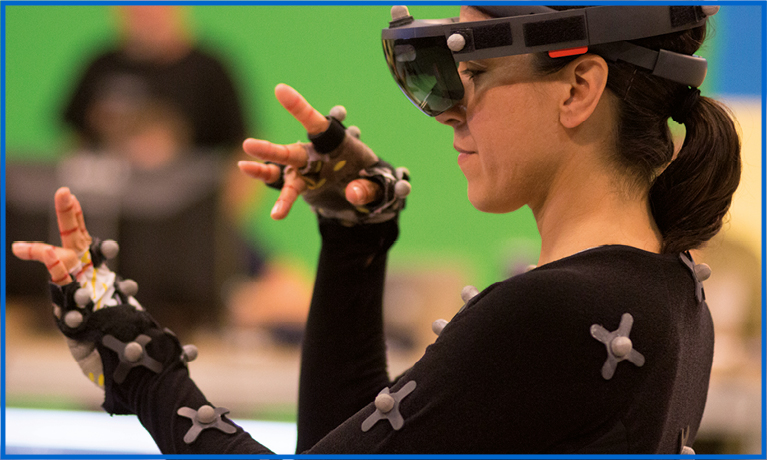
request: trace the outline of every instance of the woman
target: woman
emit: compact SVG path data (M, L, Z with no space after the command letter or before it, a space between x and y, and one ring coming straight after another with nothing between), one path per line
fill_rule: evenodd
M713 327L700 282L704 276L685 251L698 247L718 231L740 177L739 144L732 121L720 106L684 83L699 76L692 55L705 36L705 13L700 7L662 7L678 30L615 47L610 43L594 50L552 48L543 53L518 52L459 62L462 87L457 93L444 74L449 65L424 76L415 64L422 52L417 41L384 41L388 63L406 94L422 109L453 129L459 165L468 179L468 198L479 211L498 213L531 207L543 241L538 267L476 293L466 291L466 305L448 324L437 324L438 339L412 368L392 382L387 375L381 309L386 253L397 237L397 216L408 190L405 173L381 162L334 121L324 118L290 87L277 86L276 97L307 130L313 143L281 146L253 139L244 142L246 154L283 165L241 162L242 171L282 189L271 216L283 219L301 194L319 215L322 249L304 345L299 403L298 453L690 453L705 405L713 348ZM117 287L118 306L90 312L96 302L87 279L112 275L92 273L110 247L90 242L75 198L64 188L55 196L64 249L22 242L13 247L19 257L45 261L58 288L53 289L60 325L82 367L104 377L105 409L112 413L136 413L165 453L269 453L224 417L224 408L213 409L189 378L184 353L176 339L162 330ZM529 42L578 31L578 13L562 15L504 7L461 7L461 24L446 42L451 58L499 38L512 47L512 35L496 34L498 21L480 22L494 17L533 22ZM659 59L651 72L624 61L651 50L672 60L665 72ZM667 125L671 115L687 129L683 147L675 153ZM412 25L406 13L395 8L390 30ZM71 274L81 253L88 277ZM346 176L348 161L358 161L363 174ZM693 65L688 73L673 71L676 61ZM593 16L605 11L588 8L589 26L601 22ZM602 18L624 11L610 6ZM617 20L611 28L629 27Z

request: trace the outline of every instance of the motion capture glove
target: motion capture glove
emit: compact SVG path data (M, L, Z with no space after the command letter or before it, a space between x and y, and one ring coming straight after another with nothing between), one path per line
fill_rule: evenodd
M50 284L55 319L58 327L66 337L70 351L85 375L105 391L104 409L113 414L127 414L133 412L120 399L116 386L124 382L130 373L143 372L159 373L169 366L184 365L196 357L197 351L193 345L182 347L174 334L169 329L164 329L146 312L134 297L138 289L136 282L121 279L106 266L106 259L114 257L120 249L114 241L109 240L102 242L95 238L89 249L80 258L80 265L72 271L74 281L66 285Z
M324 132L308 136L310 142L303 145L307 153L308 160L306 165L296 171L307 184L307 189L303 194L304 199L311 207L314 212L323 217L339 220L344 224L351 225L383 222L394 218L405 205L405 199L410 192L409 173L406 168L394 168L388 163L379 159L369 147L360 141L360 129L353 125L347 129L341 122L346 118L346 109L340 105L332 109L328 118L330 125ZM345 188L352 181L361 178L372 181L380 187L380 198L364 206L355 206L348 202L345 196ZM284 182L280 180L268 185L274 188L281 189Z

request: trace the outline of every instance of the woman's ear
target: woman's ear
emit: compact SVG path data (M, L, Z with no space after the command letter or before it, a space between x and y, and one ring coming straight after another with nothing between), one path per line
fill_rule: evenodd
M560 105L560 123L567 128L574 128L580 125L592 116L604 92L608 76L608 65L602 57L591 54L587 54L576 59L562 70L564 82L566 83L568 92Z

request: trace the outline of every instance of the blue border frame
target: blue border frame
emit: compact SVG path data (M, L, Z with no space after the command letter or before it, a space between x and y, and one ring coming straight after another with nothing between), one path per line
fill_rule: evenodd
M6 30L6 12L5 5L0 5L0 74L2 78L0 82L0 107L2 111L0 130L0 177L0 240L6 242L6 158L5 154L6 138L6 77L5 67L7 62L5 56L6 50L5 44ZM6 355L5 350L6 342L5 329L6 307L6 246L4 243L0 249L0 289L0 297L2 318L0 318L0 365L0 402L2 409L0 414L0 456L5 455L6 437Z
M767 300L765 296L767 292L767 276L765 272L765 262L767 254L767 240L765 232L766 216L766 205L767 197L765 183L767 179L767 168L765 167L767 135L767 62L765 48L767 44L767 31L764 27L767 23L767 8L762 4L762 78L761 94L762 98L762 134L761 138L762 146L762 172L761 176L762 188L761 200L762 250L761 254L762 262L762 326L761 330L762 348L762 395L762 440L761 447L763 456L767 455L767 438L765 431L767 416L767 394L765 382L767 382L767 364L766 349L767 339L764 335L767 331L767 318L765 318Z
M103 454L81 455L6 455L6 436L4 427L6 423L6 340L5 329L6 307L6 256L5 244L0 249L0 314L0 364L0 402L2 409L0 416L0 458L17 459L170 459L193 458L228 459L252 459L273 458L286 459L301 458L324 459L467 459L592 459L687 459L691 458L708 459L767 459L767 366L767 299L765 295L767 291L767 235L764 230L767 225L767 189L765 185L767 178L766 156L767 131L767 4L757 1L729 1L725 0L717 3L732 5L761 6L762 37L761 70L762 74L761 91L762 142L761 186L761 231L762 308L761 331L762 361L761 375L762 379L761 408L762 427L761 454L737 455L572 455L107 455ZM34 1L10 0L0 2L0 90L0 104L3 122L0 128L0 236L3 242L6 238L6 192L5 185L6 169L6 128L5 121L6 99L5 47L6 27L6 6L21 5L107 5L116 3L138 5L172 4L221 6L232 5L270 5L275 6L308 5L391 5L397 2L377 0L344 2L340 1L279 0L257 1L141 1ZM453 0L431 1L417 0L404 2L410 5L427 5L502 4L517 3L550 5L571 4L587 4L591 5L614 4L618 2L601 0L587 2L579 1L457 1ZM668 1L662 3L672 5L700 5L700 1ZM632 5L654 3L649 1L625 0L619 4Z

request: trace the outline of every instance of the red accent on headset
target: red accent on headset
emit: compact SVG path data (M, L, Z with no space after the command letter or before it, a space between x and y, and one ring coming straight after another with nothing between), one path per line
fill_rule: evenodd
M584 47L580 47L572 48L550 51L548 53L551 58L555 58L585 54L588 50L588 46Z

